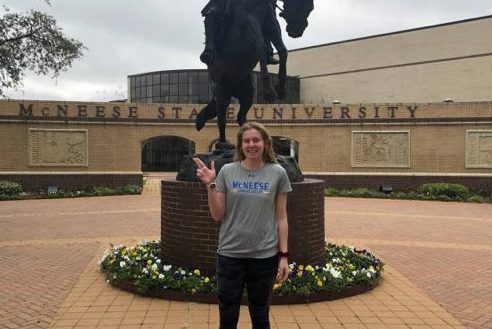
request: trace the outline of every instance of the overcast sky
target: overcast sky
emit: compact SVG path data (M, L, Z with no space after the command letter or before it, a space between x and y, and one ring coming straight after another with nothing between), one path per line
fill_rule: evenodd
M48 77L40 77L30 74L26 76L23 87L18 90L8 90L7 95L12 98L22 99L90 101L108 101L127 97L127 75L154 71L178 69L205 68L198 58L203 46L203 23L200 12L207 0L51 0L51 7L41 0L0 0L0 4L4 4L13 12L34 9L44 11L55 17L67 35L83 42L88 48L83 58L75 62L69 71L63 73L56 81ZM315 0L315 8L310 17L308 27L302 39L293 39L284 34L285 44L291 49L426 26L492 14L492 0Z

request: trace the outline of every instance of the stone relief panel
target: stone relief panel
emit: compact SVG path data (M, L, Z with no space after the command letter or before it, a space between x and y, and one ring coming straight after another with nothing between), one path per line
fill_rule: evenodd
M465 133L467 134L466 142L466 168L492 168L492 130L469 130Z
M364 168L410 168L410 131L352 131L352 167Z
M88 130L56 129L29 129L29 162L31 166L88 166Z

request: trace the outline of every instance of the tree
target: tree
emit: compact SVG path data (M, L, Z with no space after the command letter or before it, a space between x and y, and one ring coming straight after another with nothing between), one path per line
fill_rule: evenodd
M0 19L0 96L5 96L4 89L13 88L20 86L26 71L32 71L40 75L45 75L52 73L53 78L57 77L61 71L66 71L72 64L74 60L83 56L83 50L87 48L79 41L65 36L62 29L58 27L55 19L48 14L38 11L33 11L22 13L12 13L4 6L5 13Z

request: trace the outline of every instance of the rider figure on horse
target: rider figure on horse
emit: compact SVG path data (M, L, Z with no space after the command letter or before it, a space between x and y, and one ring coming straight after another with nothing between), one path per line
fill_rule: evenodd
M209 64L213 63L214 57L214 52L216 49L215 40L220 31L222 25L226 19L228 19L231 13L231 0L210 0L201 12L205 19L205 48L200 56L200 60L205 64ZM273 57L273 48L271 45L271 38L266 31L268 28L263 27L263 35L265 42L265 46L268 50L268 56L267 63L275 65L279 63L279 61ZM277 19L275 10L276 4L276 0L260 0L267 2L267 5L269 12L267 19L270 22L267 22L268 25L273 24Z

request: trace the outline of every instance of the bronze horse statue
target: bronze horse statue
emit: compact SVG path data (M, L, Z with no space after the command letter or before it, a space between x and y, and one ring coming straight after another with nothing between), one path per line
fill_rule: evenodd
M238 98L240 108L237 117L237 122L241 127L246 121L247 113L253 104L254 90L252 79L252 73L259 61L263 84L265 101L269 102L285 98L285 90L287 51L282 39L282 34L276 16L274 22L269 21L271 13L267 7L270 0L232 0L230 5L231 17L223 31L220 39L216 40L217 52L214 61L208 65L208 71L213 84L213 98L206 107L199 112L196 119L196 129L201 130L207 121L217 117L219 132L220 144L226 144L225 130L226 126L226 112L232 97ZM287 24L286 29L289 36L296 38L301 37L308 24L307 19L314 7L313 0L278 0L283 2L283 6L280 10L280 16L284 18ZM267 68L268 52L267 42L271 41L277 50L279 58L278 83L274 88ZM269 35L270 41L264 41L264 35Z

